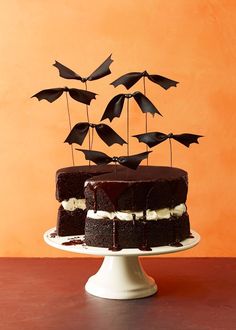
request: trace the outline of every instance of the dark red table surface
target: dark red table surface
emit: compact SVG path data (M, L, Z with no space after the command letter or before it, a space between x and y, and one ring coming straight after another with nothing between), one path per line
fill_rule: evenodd
M84 286L89 276L97 271L102 261L101 259L83 258L0 258L0 330L14 329L21 330L55 329L59 330L96 329L126 330L179 329L203 330L208 329L236 329L236 259L232 258L146 258L142 259L142 263L147 273L156 279L159 289L159 293L151 297L134 300L113 300L97 298L85 292Z

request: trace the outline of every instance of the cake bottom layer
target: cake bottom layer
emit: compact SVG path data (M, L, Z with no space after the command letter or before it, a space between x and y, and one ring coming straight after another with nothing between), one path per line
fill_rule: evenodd
M73 211L69 211L65 210L61 205L58 210L57 223L56 231L58 236L80 235L84 234L85 221L87 210L77 209Z
M173 216L169 219L152 220L144 221L140 220L128 221L123 220L97 219L87 218L85 225L85 242L88 246L105 247L114 250L119 250L123 248L138 248L142 250L148 250L152 247L170 245L181 246L181 241L189 237L190 237L190 230L189 217L187 213L185 213L180 217L175 217Z

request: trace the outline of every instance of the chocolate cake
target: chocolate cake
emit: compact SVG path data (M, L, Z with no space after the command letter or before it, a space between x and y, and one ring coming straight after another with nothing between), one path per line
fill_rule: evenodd
M77 235L84 234L84 230L86 214L86 210L84 192L84 185L85 181L95 175L102 174L112 171L113 167L112 165L106 165L98 167L99 166L76 166L63 168L59 169L56 173L56 198L61 204L58 210L57 223L57 235L62 236Z
M119 166L116 171L92 177L86 180L84 193L86 200L86 206L88 210L85 227L85 243L90 246L105 247L116 251L122 248L138 248L142 250L150 250L152 246L171 245L180 246L182 240L190 236L189 218L185 204L187 196L188 184L187 174L184 170L171 167L149 166L141 166L135 171Z

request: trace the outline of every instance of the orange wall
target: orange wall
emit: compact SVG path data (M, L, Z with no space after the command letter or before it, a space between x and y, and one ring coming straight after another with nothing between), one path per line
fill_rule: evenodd
M0 2L0 47L1 57L0 68L1 140L0 185L1 193L0 256L75 256L46 246L41 237L45 230L55 225L58 204L54 197L54 174L57 169L71 164L69 146L62 144L68 132L65 102L65 97L51 104L29 97L44 88L65 86L83 88L80 82L64 80L58 77L57 71L52 65L56 59L83 75L87 75L111 53L113 54L112 75L100 81L89 84L89 88L99 94L97 101L93 102L90 110L95 122L100 118L107 103L113 95L125 91L122 87L115 89L108 84L122 74L131 71L146 69L151 72L164 75L181 82L178 86L167 91L147 82L148 95L164 116L156 118L150 123L150 130L159 130L165 132L190 132L204 135L199 144L188 149L174 143L174 165L186 169L189 174L189 188L188 205L192 227L202 235L202 242L198 247L175 256L235 256L236 249L235 238L235 130L233 124L235 120L235 96L234 89L236 77L235 61L236 47L235 39L236 5L235 0L173 0L169 1L155 0L121 0L117 1L101 0L49 0L45 1L11 0ZM150 156L151 164L169 164L168 146L166 142ZM144 125L144 117L134 105L131 110L134 124L130 133L142 133ZM73 123L86 120L84 106L70 101ZM111 125L124 137L124 114L120 120L115 119ZM131 148L133 152L143 151L143 146L132 140ZM124 153L125 149L118 147L108 151L119 154ZM83 156L76 154L77 165L84 163ZM95 148L102 148L96 140ZM143 88L141 84L133 90Z

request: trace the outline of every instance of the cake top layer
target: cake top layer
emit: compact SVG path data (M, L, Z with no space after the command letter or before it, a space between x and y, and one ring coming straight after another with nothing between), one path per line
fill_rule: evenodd
M67 200L71 198L84 198L84 182L95 175L103 174L109 172L113 171L114 169L112 165L107 165L99 166L94 165L90 166L75 166L63 168L59 169L56 173L56 199L60 202L64 200Z
M129 210L136 211L149 209L154 210L167 207L173 207L182 203L185 203L187 195L188 181L187 172L178 168L159 166L141 166L135 171L117 165L117 169L112 172L91 177L85 181L85 193L87 209L108 211L108 212L116 210Z
M103 165L99 166L95 165L88 166L90 165L86 165L82 166L74 166L62 168L58 169L56 173L56 177L62 173L89 173L93 174L100 173L106 173L114 170L115 165Z
M178 179L182 177L187 177L187 172L181 169L172 167L162 166L141 166L136 170L129 169L121 166L117 166L116 172L113 165L113 171L108 173L102 174L98 176L94 176L86 181L85 186L86 183L99 182L131 182L129 183L136 182L140 182L165 181L173 180Z

